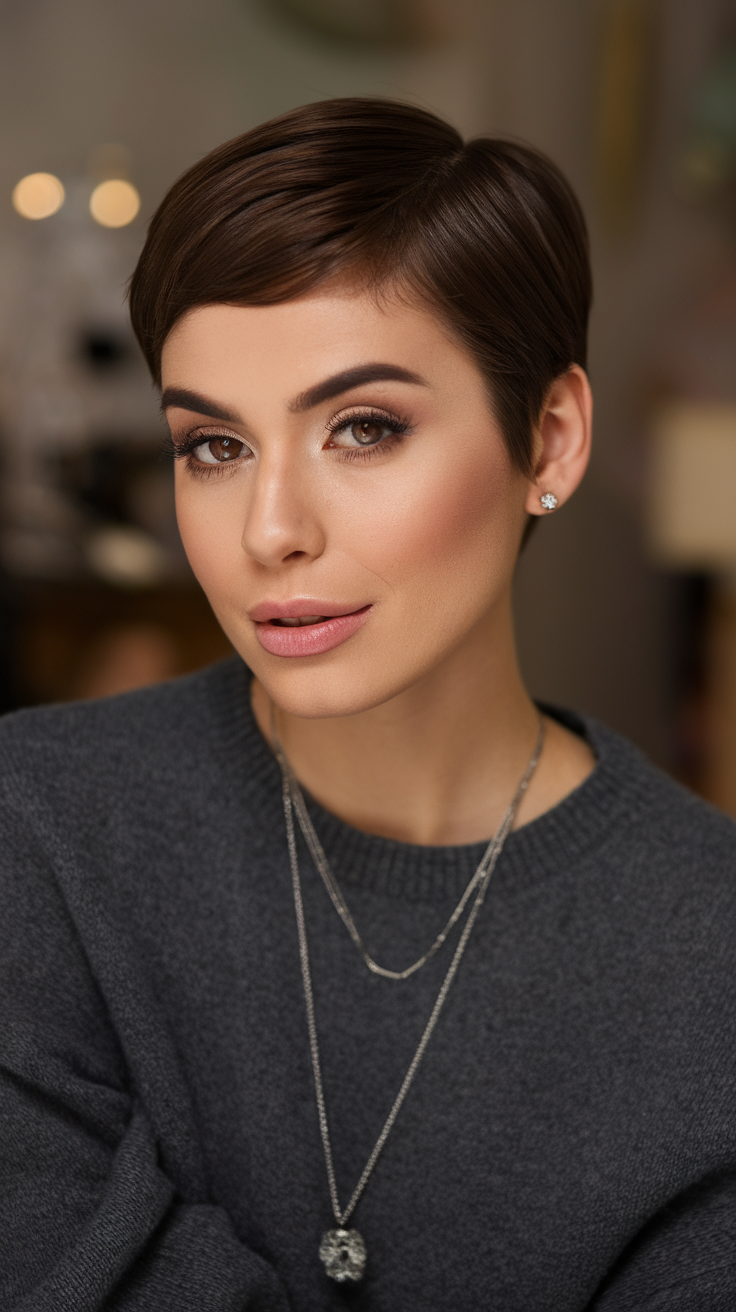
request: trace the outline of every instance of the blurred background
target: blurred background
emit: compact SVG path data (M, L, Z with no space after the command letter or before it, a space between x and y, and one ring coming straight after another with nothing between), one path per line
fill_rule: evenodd
M635 740L654 760L736 815L736 0L125 0L0 0L0 708L103 695L176 675L224 655L229 649L183 559L174 518L170 467L157 454L162 434L155 396L129 328L123 297L150 215L177 174L221 141L297 104L346 93L406 97L450 119L464 134L512 135L547 151L573 181L590 222L596 289L590 369L597 403L595 454L590 474L571 504L541 524L518 568L517 605L521 659L533 695L590 712Z

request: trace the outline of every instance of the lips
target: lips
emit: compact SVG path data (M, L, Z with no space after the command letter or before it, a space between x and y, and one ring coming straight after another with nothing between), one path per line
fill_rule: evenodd
M258 640L264 649L274 655L292 657L322 654L342 644L364 625L372 608L370 604L354 610L348 606L309 599L302 599L284 603L261 603L250 612L250 618L254 621Z

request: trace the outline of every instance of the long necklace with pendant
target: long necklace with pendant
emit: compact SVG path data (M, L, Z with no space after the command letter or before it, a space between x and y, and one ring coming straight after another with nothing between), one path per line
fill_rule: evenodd
M367 1251L362 1235L353 1228L347 1228L406 1097L438 1020L485 897L489 882L521 801L537 766L544 742L544 726L540 716L539 731L534 750L514 796L450 920L428 952L404 972L388 972L369 959L356 928L354 935L340 908L344 908L350 923L354 924L311 825L301 792L273 726L273 741L282 773L284 814L291 869L311 1058L319 1122L335 1228L325 1231L318 1252L328 1276L341 1283L360 1281L366 1268ZM340 1209L323 1085L294 820L295 810L312 856L318 850L330 875L327 886L339 913L371 970L389 978L402 979L418 970L439 948L475 890L475 897L428 1021L398 1093L347 1206ZM314 850L309 835L313 833L316 846ZM338 903L332 895L332 887L337 891ZM308 824L306 831L302 814L306 816ZM323 880L325 875L318 861Z

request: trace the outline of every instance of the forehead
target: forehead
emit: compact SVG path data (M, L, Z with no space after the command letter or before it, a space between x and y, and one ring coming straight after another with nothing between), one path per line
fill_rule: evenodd
M264 306L209 305L189 311L175 326L165 342L162 358L162 385L224 387L228 392L242 381L293 395L314 384L315 380L372 360L390 361L409 371L438 380L461 369L477 373L473 360L429 308L393 297L378 297L370 291L319 290L313 294L279 304Z

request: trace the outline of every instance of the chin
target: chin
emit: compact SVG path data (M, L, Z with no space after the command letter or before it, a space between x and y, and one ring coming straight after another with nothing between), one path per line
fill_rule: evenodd
M367 659L343 661L326 657L304 658L298 666L296 660L290 660L287 667L277 668L274 659L264 661L249 653L243 653L246 662L272 700L287 714L306 719L322 719L356 715L371 710L389 701L413 681L412 677L390 680L376 675Z

